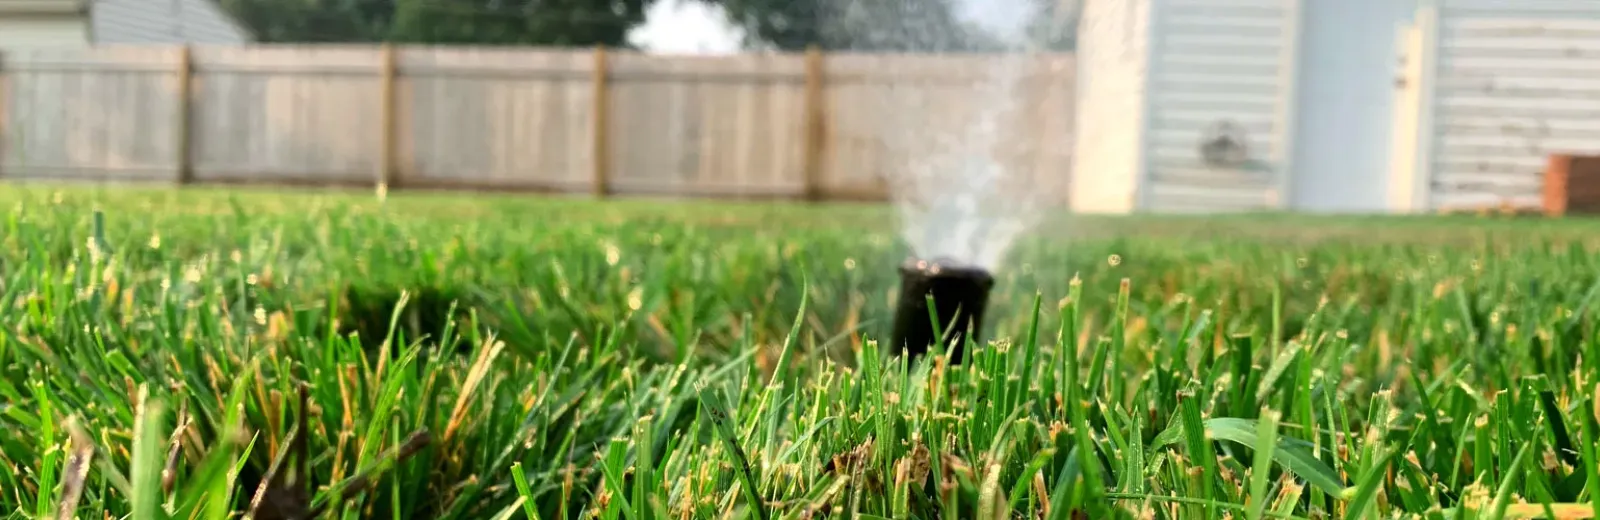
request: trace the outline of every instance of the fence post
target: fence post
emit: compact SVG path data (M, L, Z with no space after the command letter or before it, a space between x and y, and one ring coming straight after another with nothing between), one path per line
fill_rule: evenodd
M397 61L396 52L392 44L385 43L381 48L380 57L381 82L380 87L380 151L377 180L382 191L398 188L399 182L396 158L397 139L396 94Z
M825 196L822 180L824 152L826 142L826 120L827 116L825 92L825 67L824 54L818 46L812 45L807 49L805 57L805 112L804 119L805 123L802 172L805 198L810 201L821 201Z
M177 183L181 185L193 184L195 176L192 151L193 143L192 123L193 119L193 75L194 71L192 46L185 44L179 50L176 70L178 83L177 88L178 104L176 145L177 151L176 163L177 171Z
M596 197L605 198L610 194L610 100L608 51L604 45L595 46L593 57L592 104L592 165L593 193Z

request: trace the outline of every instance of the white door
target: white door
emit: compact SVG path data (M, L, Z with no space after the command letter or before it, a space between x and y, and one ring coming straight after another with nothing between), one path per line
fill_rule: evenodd
M1409 22L1416 7L1415 0L1304 0L1297 84L1295 149L1290 186L1294 210L1317 212L1372 213L1385 211L1388 201L1392 116L1395 77L1396 33L1399 26Z

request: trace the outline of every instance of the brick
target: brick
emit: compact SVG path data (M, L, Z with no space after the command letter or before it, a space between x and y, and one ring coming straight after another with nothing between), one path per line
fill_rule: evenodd
M1543 192L1543 208L1546 215L1557 216L1570 214L1600 214L1600 156L1585 156L1565 154L1550 155L1545 174Z

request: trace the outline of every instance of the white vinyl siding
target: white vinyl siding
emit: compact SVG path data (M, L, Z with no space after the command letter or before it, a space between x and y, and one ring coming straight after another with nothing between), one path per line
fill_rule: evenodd
M212 0L95 0L92 7L93 41L97 44L174 44L187 43L205 45L238 45L248 43L252 38Z
M1298 0L1156 0L1151 32L1153 48L1148 87L1149 119L1145 137L1145 172L1149 185L1142 205L1146 210L1194 212L1244 211L1278 207L1285 174L1290 118ZM1250 157L1242 168L1208 166L1200 156L1200 145L1209 127L1227 120L1242 128Z
M1433 95L1433 129L1429 176L1429 203L1436 209L1503 204L1539 205L1547 156L1556 153L1600 154L1600 0L1440 0Z

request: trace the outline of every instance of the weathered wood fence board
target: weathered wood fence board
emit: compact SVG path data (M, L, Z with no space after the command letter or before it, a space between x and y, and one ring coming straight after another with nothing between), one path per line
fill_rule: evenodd
M352 184L373 182L380 154L379 51L373 47L264 48L195 47L193 53L192 148L195 182L270 182Z
M1069 172L1075 79L1070 54L1004 59L995 56L762 54L718 57L656 56L622 51L321 45L228 47L143 47L24 51L0 55L0 179L65 179L216 183L364 185L387 181L394 188L456 188L741 197L883 198L884 180L920 168L958 168L959 154L986 154L1016 173L1012 177L1063 198ZM976 137L994 137L987 149Z
M439 49L422 52L403 50L397 52L397 151L400 182L436 186L468 185L478 187L562 191L585 191L591 174L592 92L589 83L594 73L589 53L484 49Z
M880 191L879 179L925 175L930 169L971 168L974 155L992 159L1012 172L1007 179L1063 194L1070 167L1075 83L1071 59L1062 56L1026 57L842 54L828 57L829 165L825 168L826 186L847 191Z
M620 193L735 195L796 195L803 190L802 162L804 94L804 60L797 56L684 57L668 59L635 53L617 53L611 57L611 117L614 189Z
M130 181L170 179L176 171L178 152L173 133L179 108L174 72L179 54L170 49L118 48L89 53L78 51L38 51L5 55L0 62L4 67L4 122L0 126L0 175L8 177Z

